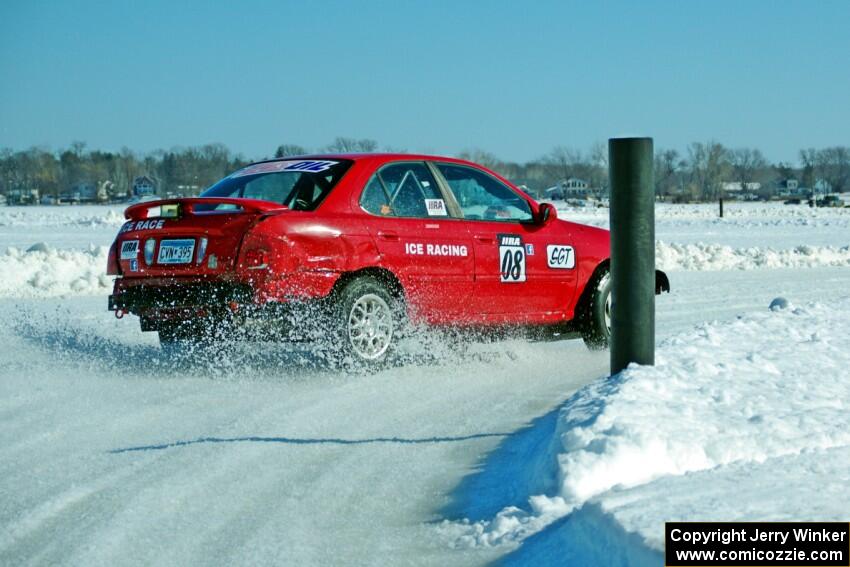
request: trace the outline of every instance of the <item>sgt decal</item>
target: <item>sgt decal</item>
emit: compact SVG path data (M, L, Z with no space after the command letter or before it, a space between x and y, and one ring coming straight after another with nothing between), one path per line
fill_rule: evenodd
M522 237L518 235L508 234L499 234L498 237L500 269L500 283L520 283L526 281L526 249L522 241Z
M572 246L566 245L547 245L547 264L549 268L558 269L573 269L575 266L575 252Z

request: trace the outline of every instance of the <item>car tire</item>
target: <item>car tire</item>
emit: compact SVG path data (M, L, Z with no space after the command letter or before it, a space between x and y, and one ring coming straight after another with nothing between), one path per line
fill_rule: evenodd
M598 272L588 284L590 292L589 299L581 316L580 333L587 347L591 350L603 350L608 348L610 343L611 301L611 279L608 267Z
M349 282L341 291L337 302L334 317L338 340L338 350L342 355L342 362L348 367L375 367L384 363L394 348L402 321L403 307L401 300L393 295L381 281L371 276L361 276Z

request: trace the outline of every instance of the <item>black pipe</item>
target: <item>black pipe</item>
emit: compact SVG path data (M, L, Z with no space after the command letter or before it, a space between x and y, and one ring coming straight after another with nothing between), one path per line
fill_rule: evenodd
M654 365L655 327L655 251L653 145L653 138L611 138L609 142L609 174L611 190L610 209L612 298L610 363L612 376L633 362L643 365Z

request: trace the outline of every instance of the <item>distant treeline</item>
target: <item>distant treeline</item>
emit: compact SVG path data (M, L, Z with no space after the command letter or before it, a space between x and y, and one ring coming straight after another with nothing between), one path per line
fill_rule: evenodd
M783 189L794 188L795 194L804 195L816 189L819 193L850 191L850 148L842 146L800 150L798 164L769 162L757 148L728 148L715 141L690 143L683 153L675 149L655 148L655 193L664 198L688 201L714 200L731 187L735 187L737 191L765 198L770 197ZM460 156L490 167L516 183L524 185L536 192L573 178L585 181L592 188L606 194L608 186L607 146L598 142L585 151L564 147L557 147L541 158L525 163L503 161L489 153L478 150L462 152Z
M41 195L59 196L74 186L85 184L96 186L114 199L128 195L136 178L144 175L153 180L158 194L196 194L227 174L253 160L234 153L220 143L139 154L127 148L114 152L87 149L84 142L74 142L69 148L57 151L36 147L21 151L0 148L0 193L7 195L35 190ZM774 192L787 181L793 179L801 189L841 192L850 190L850 149L844 146L800 150L798 164L771 163L755 148L727 148L715 141L691 143L683 152L673 149L657 149L655 159L656 193L666 198L686 200L711 200L717 198L730 183L754 193ZM605 193L608 185L607 147L600 142L585 150L559 146L537 159L523 163L502 160L487 152L478 149L461 152L459 156L489 167L519 185L538 195L571 179L577 179L596 192ZM294 144L281 144L272 155L279 157L316 152L371 152L383 150L376 141L367 139L339 138L325 147L311 149Z

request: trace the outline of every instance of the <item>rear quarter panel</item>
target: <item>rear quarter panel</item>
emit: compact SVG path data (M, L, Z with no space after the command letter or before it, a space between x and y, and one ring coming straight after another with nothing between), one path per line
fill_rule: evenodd
M364 213L351 205L357 201L361 189L374 169L370 164L371 160L356 160L351 169L326 199L315 211L290 211L270 216L259 223L246 235L242 248L247 252L253 246L262 246L264 242L273 252L270 264L271 268L267 273L251 275L253 282L263 289L263 301L326 297L342 274L380 265L380 256L364 223Z
M571 309L574 315L576 305L598 265L610 258L610 235L608 230L572 222L558 220L570 225L575 241L578 278L576 291Z

